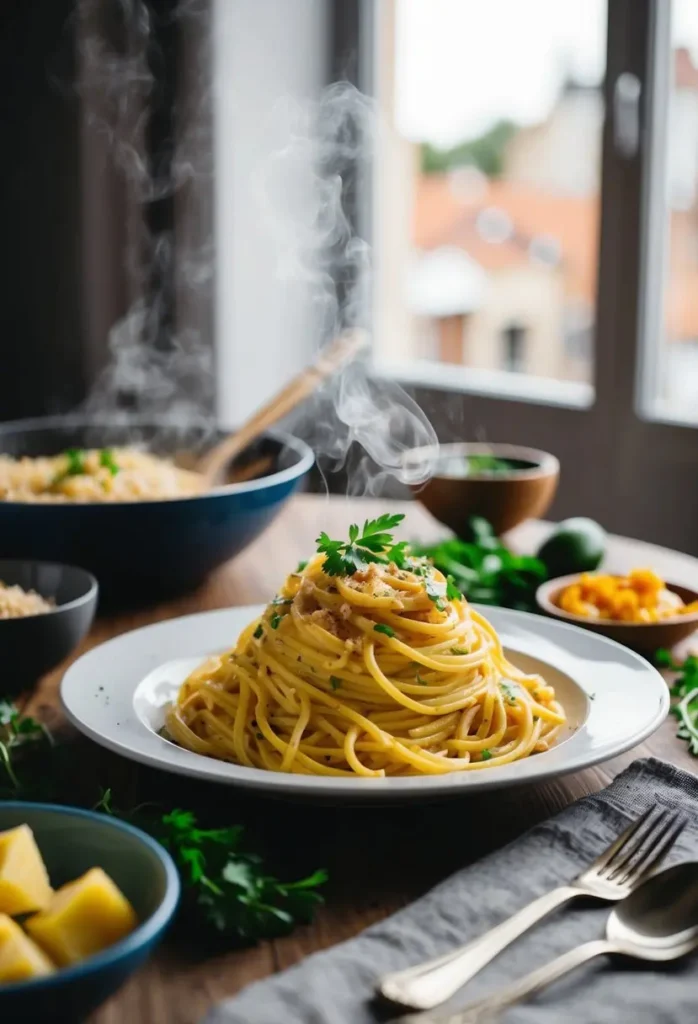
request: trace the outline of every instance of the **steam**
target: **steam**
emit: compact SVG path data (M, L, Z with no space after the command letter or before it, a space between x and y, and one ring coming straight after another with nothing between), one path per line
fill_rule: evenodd
M195 71L186 93L195 97L189 109L176 102L176 143L169 139L161 153L152 154L147 143L152 120L168 107L161 81L152 73L161 55L154 54L153 11L140 0L120 0L113 6L121 19L107 31L101 0L82 0L80 7L80 91L89 114L89 143L103 152L133 208L140 210L123 225L129 309L109 330L107 366L102 367L83 411L123 425L139 419L160 419L183 430L210 426L214 395L212 349L200 336L201 310L210 304L215 259L210 230L182 239L179 223L199 224L201 195L213 193L210 62ZM368 195L378 118L372 102L347 82L331 85L315 103L280 102L272 113L284 144L258 168L250 187L250 199L256 197L268 235L271 264L279 278L292 284L310 302L317 350L346 330L369 328L371 320L371 249L365 237L358 197ZM395 382L372 377L364 360L346 367L291 419L288 427L311 443L324 476L345 470L348 494L377 493L389 478L417 486L432 475L437 437L422 409ZM206 33L205 6L195 0L181 0L173 17L186 21L183 40L193 32ZM175 203L177 234L157 229L159 209ZM403 462L404 452L419 447L428 450ZM101 189L99 202L109 203L108 190ZM168 311L175 306L175 324L168 323Z
M281 120L286 143L260 171L258 197L276 259L276 272L282 279L302 283L313 302L318 348L349 329L370 329L372 293L371 247L358 231L362 212L356 196L367 195L379 118L373 102L349 83L340 81L326 88L317 104L279 104L273 115ZM437 435L421 408L396 382L371 376L367 364L359 360L346 368L291 420L290 427L311 443L323 475L346 469L348 494L379 493L388 477L413 486L423 483L432 475L438 446ZM403 461L405 451L424 447L423 452Z
M168 428L207 430L212 426L213 366L211 346L204 343L195 313L211 295L214 261L211 237L183 236L184 226L195 220L197 197L212 173L208 109L211 89L202 69L194 69L197 80L189 91L195 98L189 109L176 101L177 143L167 138L158 152L152 153L147 143L151 122L169 102L152 69L162 57L154 48L153 13L141 0L122 0L107 6L99 0L82 0L78 24L80 65L78 89L87 113L86 146L106 181L99 192L99 203L110 204L110 189L126 201L127 214L119 240L123 249L113 270L115 278L126 272L125 288L128 311L111 326L108 336L108 361L101 367L81 412L125 426L141 420L159 420ZM201 3L181 0L172 17L184 23L184 31L203 21ZM158 229L158 212L168 207L175 210L176 240L171 229ZM176 325L169 323L169 311L175 306Z

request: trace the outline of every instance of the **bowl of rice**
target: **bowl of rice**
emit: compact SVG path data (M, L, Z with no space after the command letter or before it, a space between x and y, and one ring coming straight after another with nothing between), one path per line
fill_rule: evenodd
M0 661L3 667L2 696L13 697L32 688L41 677L64 661L76 648L89 629L94 617L98 596L98 583L90 573L80 568L57 563L7 559L0 561Z

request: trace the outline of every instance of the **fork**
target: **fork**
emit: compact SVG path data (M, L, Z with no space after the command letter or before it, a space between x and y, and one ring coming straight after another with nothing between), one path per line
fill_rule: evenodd
M653 805L632 823L595 861L567 885L561 886L539 897L502 923L468 944L439 957L404 970L386 975L378 982L377 991L386 999L401 1006L417 1010L428 1010L447 1000L513 941L558 907L578 897L592 897L611 902L623 899L657 868L674 844L686 824L686 818L678 812L664 809L658 811Z

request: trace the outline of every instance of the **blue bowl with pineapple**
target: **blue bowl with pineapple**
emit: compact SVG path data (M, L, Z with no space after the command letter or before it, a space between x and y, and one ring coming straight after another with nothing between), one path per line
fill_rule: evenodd
M175 912L180 892L179 875L170 857L160 845L140 830L103 814L47 804L7 802L0 804L0 1022L30 1021L37 1024L77 1024L116 991L143 962L158 943Z

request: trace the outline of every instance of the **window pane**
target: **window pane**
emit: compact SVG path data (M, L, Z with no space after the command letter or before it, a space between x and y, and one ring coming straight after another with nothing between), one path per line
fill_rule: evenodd
M668 114L666 129L665 162L660 175L662 188L657 201L665 204L665 245L663 302L657 330L650 328L646 342L644 373L645 411L655 417L698 424L698 3L694 0L674 0L672 11ZM661 289L662 283L658 260L656 278L648 280L650 285ZM663 244L650 236L650 246Z
M411 367L413 375L473 386L520 383L524 391L531 376L589 386L592 380L603 103L601 88L605 69L606 0L435 0L394 0L395 7L379 28L377 57L378 97L387 124L378 161L375 210L378 280L376 295L377 341L386 362Z

